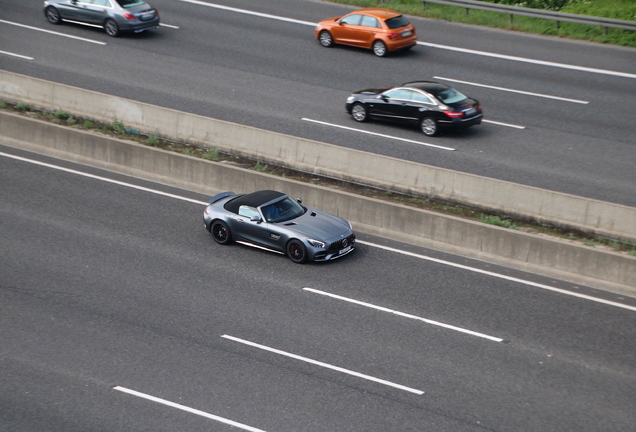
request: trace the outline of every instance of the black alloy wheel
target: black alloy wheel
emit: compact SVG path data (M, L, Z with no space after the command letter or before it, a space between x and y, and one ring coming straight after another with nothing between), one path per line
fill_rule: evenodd
M60 15L56 8L52 6L50 6L46 8L45 13L46 17L51 24L57 25L62 23L62 20Z
M366 107L362 104L358 102L353 105L351 114L352 114L353 119L358 122L366 122L368 119L368 112Z
M333 46L333 40L332 36L328 31L324 30L320 32L319 36L319 40L320 44L324 47L329 47Z
M294 239L287 244L287 254L292 261L299 264L307 261L307 253L306 248L303 243L298 240Z
M214 240L218 243L222 245L226 245L232 243L232 238L231 233L228 226L222 221L218 220L213 222L210 231L212 233Z
M118 36L120 32L119 28L117 24L114 20L110 19L108 19L104 24L104 29L107 35L112 37L116 37Z
M425 117L421 120L420 124L422 132L426 135L431 137L435 136L439 133L439 129L437 120L431 117Z

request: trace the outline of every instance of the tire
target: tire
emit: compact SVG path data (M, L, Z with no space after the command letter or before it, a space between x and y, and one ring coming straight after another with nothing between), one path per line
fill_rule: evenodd
M332 35L328 32L328 31L324 30L319 33L319 43L324 47L332 47L334 43Z
M426 135L431 137L439 134L439 128L437 120L431 117L424 117L421 121L420 125L422 132Z
M351 114L354 120L358 122L364 122L368 121L368 113L367 109L363 104L359 103L355 103L352 108Z
M372 49L375 55L379 57L384 57L388 54L388 50L385 44L385 43L380 40L377 40L373 42Z
M291 260L295 263L299 264L307 262L307 252L306 248L302 242L298 240L294 239L289 241L287 245L287 254Z
M58 11L55 7L51 6L48 6L45 11L45 15L47 19L51 24L58 25L62 23L62 20L60 15Z
M104 25L104 29L107 35L112 37L116 37L119 36L120 32L119 27L115 21L111 19L109 19L105 21Z
M214 239L218 244L225 245L232 243L232 236L228 226L223 221L217 220L212 222L210 229L210 231Z

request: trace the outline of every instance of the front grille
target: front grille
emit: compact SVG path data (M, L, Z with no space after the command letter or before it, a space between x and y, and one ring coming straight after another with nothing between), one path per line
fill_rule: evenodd
M348 246L355 242L355 234L351 234L351 235L345 238L339 240L330 244L328 248L329 251L336 251L342 249L347 246L343 246L343 245L346 239L346 245Z

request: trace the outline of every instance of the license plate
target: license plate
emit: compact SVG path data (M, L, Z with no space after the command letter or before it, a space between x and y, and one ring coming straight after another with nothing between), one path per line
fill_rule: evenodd
M465 111L465 115L471 115L475 113L476 111L476 109L475 108L471 108Z
M154 18L154 13L145 13L147 14L143 14L140 16L141 20L149 20L153 18Z
M404 37L410 36L413 33L410 31L406 31L402 33L401 36Z
M341 255L346 253L350 251L352 247L353 246L348 246L343 249L339 250L338 255Z

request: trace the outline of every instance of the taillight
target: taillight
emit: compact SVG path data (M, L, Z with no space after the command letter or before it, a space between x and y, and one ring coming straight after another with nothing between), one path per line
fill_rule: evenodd
M133 15L129 13L124 13L123 16L127 19L131 21L137 20L135 19L137 18Z
M464 112L450 111L444 111L445 114L449 117L454 118L458 118L464 116Z
M400 33L391 33L387 35L389 39L395 39L399 37L400 37Z

